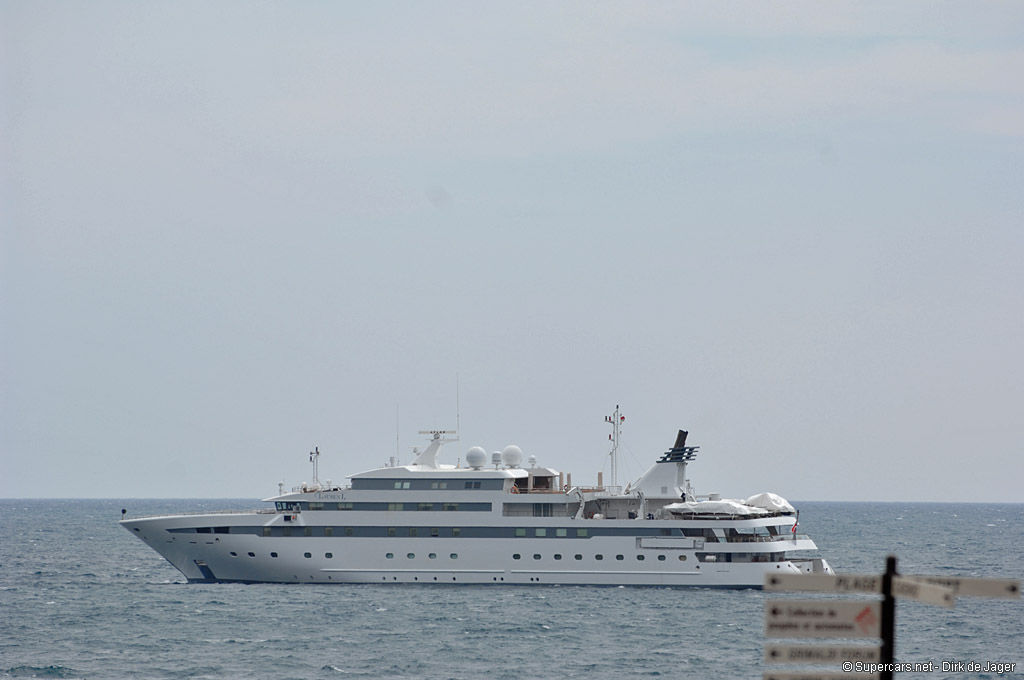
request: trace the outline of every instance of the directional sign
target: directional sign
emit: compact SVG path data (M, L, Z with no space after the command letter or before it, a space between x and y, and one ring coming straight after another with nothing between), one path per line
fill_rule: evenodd
M765 600L765 636L774 638L787 637L845 638L880 637L881 603L877 601L779 600Z
M1021 597L1021 585L1019 580L1011 579L952 577L919 576L909 576L904 578L945 586L952 589L957 597L965 596L998 598L1003 599L1017 599Z
M763 674L763 680L879 680L879 673L848 673L844 672L840 673L832 672L785 672L781 673L767 672Z
M859 592L866 593L881 593L882 575L858 574L840 574L836 575L816 574L780 574L766 574L764 585L764 590L771 591ZM958 577L944 577L916 575L896 577L905 580L912 580L946 587L953 590L955 596L968 596L1010 599L1017 599L1021 597L1021 585L1018 579L997 579ZM931 603L945 606L952 606L947 604L939 591L930 591L934 598L943 600ZM905 593L893 593L897 596L919 599Z
M783 574L765 574L764 589L770 591L797 591L842 592L880 593L882 588L882 575L862 575L848 574L844 575L824 574Z
M880 647L860 645L840 646L816 644L799 644L795 645L775 644L765 645L765 663L776 663L797 664L801 663L818 664L844 662L878 663L880 659Z
M953 608L955 604L954 590L948 587L899 576L893 576L892 581L892 594L896 597L911 599L930 604Z

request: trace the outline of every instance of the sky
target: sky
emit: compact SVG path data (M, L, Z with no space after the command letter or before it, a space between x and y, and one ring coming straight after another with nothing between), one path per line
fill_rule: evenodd
M607 414L623 409L620 481L637 478L686 429L701 452L688 471L696 492L742 498L768 490L796 500L1024 502L1024 4L1000 2L698 2L76 3L9 0L0 11L0 497L261 498L311 478L308 451L320 448L320 478L336 481L389 461L411 462L422 429L460 429L441 457L454 465L475 444L493 452L510 444L582 482L610 475Z

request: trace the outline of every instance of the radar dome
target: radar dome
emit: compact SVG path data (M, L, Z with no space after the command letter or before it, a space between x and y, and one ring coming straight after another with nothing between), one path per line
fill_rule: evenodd
M530 455L527 460L531 468L536 466L537 460L536 456L532 455Z
M511 468L519 467L522 461L523 455L521 449L515 445L508 445L502 452L502 459L505 465Z
M467 451L466 456L466 461L469 466L474 469L479 469L486 463L487 457L486 451L482 448L478 446L474 446Z

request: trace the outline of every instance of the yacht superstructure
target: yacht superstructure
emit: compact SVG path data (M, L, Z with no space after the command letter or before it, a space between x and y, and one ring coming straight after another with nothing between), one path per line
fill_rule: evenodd
M440 452L452 431L429 431L430 442L411 464L387 466L352 475L348 485L320 484L317 473L318 450L309 455L314 465L314 482L264 500L274 507L243 512L192 514L124 519L121 524L163 556L192 582L545 584L638 585L760 588L766 573L833 573L826 560L816 557L799 559L790 555L818 549L808 536L796 533L797 513L783 498L766 492L740 502L693 494L685 470L700 448L686 445L687 432L680 431L674 445L640 478L625 487L574 485L570 475L537 464L532 455L524 467L520 448L511 445L489 456L481 447L470 448L460 466L440 463Z

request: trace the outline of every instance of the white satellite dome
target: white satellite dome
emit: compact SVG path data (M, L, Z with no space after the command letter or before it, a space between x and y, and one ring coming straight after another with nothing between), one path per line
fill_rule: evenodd
M487 457L487 453L482 447L474 446L467 451L466 456L466 461L469 466L474 469L479 469L486 463Z
M520 466L523 458L523 454L520 448L515 445L508 445L502 452L502 460L504 464L510 468L516 468Z

